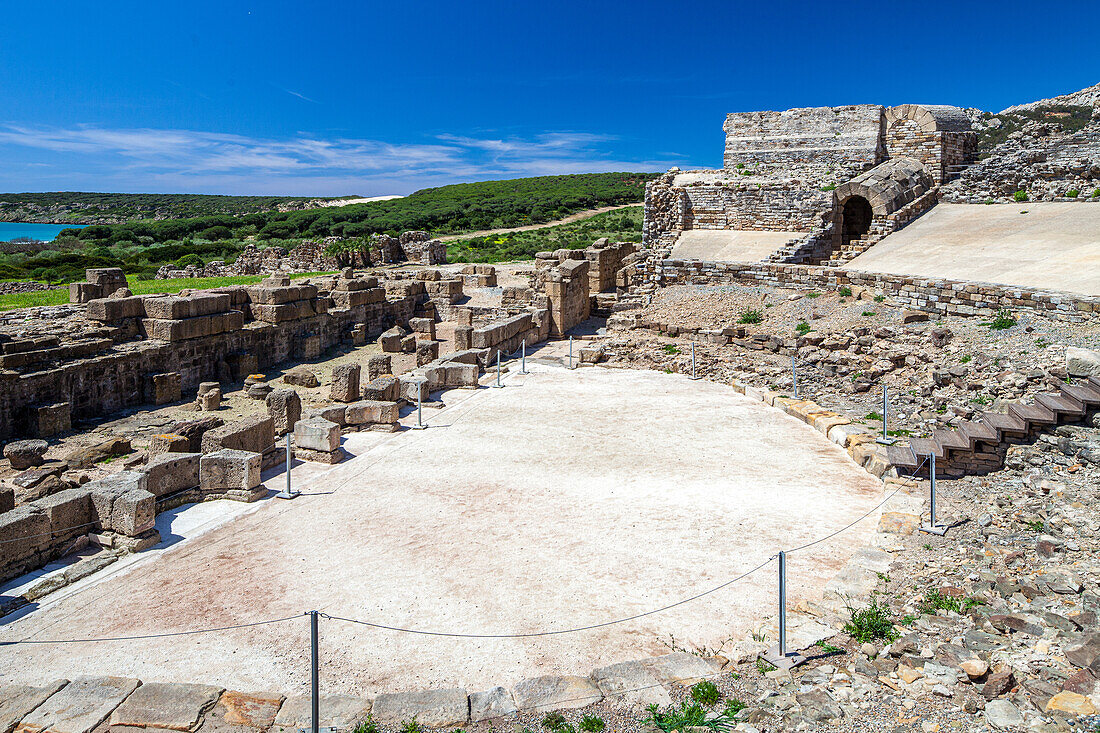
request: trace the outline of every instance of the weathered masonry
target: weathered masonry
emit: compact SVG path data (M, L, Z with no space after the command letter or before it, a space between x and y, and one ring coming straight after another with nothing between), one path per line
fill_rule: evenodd
M726 118L724 164L721 170L670 171L647 186L643 236L655 264L668 256L681 232L693 229L791 231L793 239L769 259L779 262L840 264L936 203L939 187L955 176L973 157L975 135L963 110L949 106L905 104L889 108L876 105L807 108L730 114Z

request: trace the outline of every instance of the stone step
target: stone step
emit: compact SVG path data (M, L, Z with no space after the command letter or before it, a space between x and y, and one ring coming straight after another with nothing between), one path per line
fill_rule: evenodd
M1100 405L1100 388L1091 385L1087 384L1068 384L1060 386L1062 393L1080 402L1085 405Z
M1034 404L1023 404L1013 403L1008 405L1009 412L1029 423L1029 430L1036 425L1053 425L1057 423L1057 417L1054 412L1043 406Z
M966 436L972 446L979 441L991 443L1000 443L1000 434L997 429L987 424L969 421L963 421L958 424L959 432Z
M937 441L923 438L913 438L909 440L910 446L917 459L918 464L922 462L930 453L935 455L938 460L946 457L944 450Z
M1028 426L1027 422L1014 415L1007 413L982 412L980 416L981 421L1002 433L1026 434L1028 430Z
M967 451L972 451L972 446L968 438L959 432L948 430L937 429L933 431L933 438L943 449Z
M902 470L914 470L919 465L920 461L915 457L911 448L907 445L900 444L887 446L887 458L890 463Z
M1094 387L1100 390L1100 377L1096 376L1090 376L1087 378L1087 382Z
M1043 393L1036 395L1036 402L1055 413L1070 415L1077 417L1082 416L1085 411L1082 403L1067 396Z

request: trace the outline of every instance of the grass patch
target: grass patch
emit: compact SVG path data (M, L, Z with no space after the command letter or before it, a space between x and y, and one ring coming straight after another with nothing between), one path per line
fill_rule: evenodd
M705 680L698 683L690 688L690 694L693 701L707 707L711 707L717 703L721 696L716 685L711 680Z
M864 420L878 421L881 422L883 418L882 414L875 411L873 411L864 416Z
M843 286L838 290L838 294L843 297L848 297L852 296L852 291L850 287L846 286Z
M680 349L676 345L672 344L667 344L663 346L664 354L673 355L682 353Z
M994 330L1006 330L1018 324L1011 312L1005 309L998 311L993 320L988 323L989 327Z
M805 297L813 299L820 297L821 293L816 291L812 291L808 293L807 293Z
M754 309L745 309L740 315L737 323L744 324L757 324L763 322L763 314L760 310Z
M705 727L715 731L723 731L731 729L733 725L732 716L727 715L724 711L715 715L708 715L707 711L700 704L684 700L679 706L673 705L662 711L657 705L650 705L647 709L649 714L644 722L649 723L665 733L672 733L672 731L681 731L687 727Z
M920 613L931 614L941 610L947 610L961 615L979 605L983 605L985 601L979 598L971 597L960 599L950 596L937 589L929 589L925 594L924 598L919 607Z
M863 311L862 314L863 317L872 317L876 315L876 311Z
M404 722L400 728L401 733L423 733L423 729L422 727L414 716L411 720Z
M1045 525L1042 520L1032 520L1026 525L1029 530L1036 533L1040 533L1044 531Z
M876 302L880 303L885 301L885 295L877 295L873 297L874 302Z
M589 733L601 733L606 727L605 721L596 715L584 714L578 726L580 730Z
M800 335L804 335L810 332L813 328L808 323L803 321L795 326L795 331Z
M352 733L379 733L379 728L376 722L373 718L372 714L368 714L366 718L354 727Z
M972 359L972 355L963 355L960 359L960 364L965 364L969 363Z
M757 670L761 675L765 675L769 672L773 671L778 668L766 661L758 657L755 664Z
M828 643L823 640L819 640L814 644L823 651L824 654L832 654L843 653L843 649Z
M1025 202L1029 200L1027 191L1022 190L1018 190L1013 194L1013 198L1015 202Z
M851 619L843 626L843 631L860 643L865 643L880 640L890 642L898 638L898 632L894 629L888 606L875 596L866 608L857 609L847 606Z

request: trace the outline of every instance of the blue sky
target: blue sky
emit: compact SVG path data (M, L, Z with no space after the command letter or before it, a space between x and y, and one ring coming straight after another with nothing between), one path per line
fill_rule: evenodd
M451 182L559 173L721 166L723 118L726 112L854 103L944 103L991 109L1073 91L1100 82L1100 70L1087 63L1100 35L1100 3L1062 1L1050 12L1033 2L649 2L416 2L101 2L5 2L0 41L0 191L66 190L321 195L402 193Z

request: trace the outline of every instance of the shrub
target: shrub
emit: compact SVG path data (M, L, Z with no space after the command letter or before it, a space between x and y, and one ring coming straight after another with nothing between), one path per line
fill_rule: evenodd
M669 355L673 355L681 353L681 351L676 345L672 344L666 344L663 348L663 352Z
M707 707L711 707L717 703L721 697L716 685L711 680L704 680L691 687L690 691L691 697L694 701Z
M795 330L799 335L804 335L810 332L813 328L808 323L803 321L796 325Z
M1018 190L1013 194L1014 201L1019 202L1025 202L1029 200L1027 192L1023 190Z
M368 714L366 718L362 721L353 729L352 733L379 733L379 729L377 724L374 720L372 714Z
M821 191L825 192L829 192L835 190L837 185L832 183L821 187Z
M730 698L726 703L723 709L723 713L729 717L732 718L747 707L745 703L736 698Z
M876 311L863 311L861 316L867 317L871 317L876 315Z
M579 729L588 733L599 733L605 729L605 723L603 719L594 715L585 714L579 724Z
M888 606L875 597L865 609L855 609L849 605L850 620L844 624L843 630L859 643L865 643L880 640L889 642L895 640L898 636L889 613Z
M1006 330L1016 325L1017 321L1007 309L999 310L991 323L989 325L991 329L998 330Z
M807 293L805 297L813 299L816 298L820 297L821 293L814 291Z
M1077 198L1081 192L1077 189L1071 189L1066 192L1065 196L1069 198Z
M880 302L880 303L885 301L885 296L880 294L873 297L875 302Z
M733 724L731 717L724 712L713 715L708 715L705 709L697 703L690 703L685 700L678 707L674 705L662 711L657 705L651 705L647 708L649 715L644 722L649 723L665 733L670 733L674 731L681 731L690 726L700 726L709 728L713 731L721 731L730 729Z
M174 264L180 268L184 268L188 266L195 265L201 267L205 264L201 257L196 254L192 253L183 256L177 259Z
M756 309L745 309L740 315L738 322L742 324L756 324L761 323L763 319L763 315L761 311Z
M848 297L852 296L852 291L850 287L846 286L843 286L838 290L838 294L843 297Z
M1091 196L1092 198L1100 197L1100 187L1097 187L1093 192Z
M400 729L401 733L423 733L423 729L414 715L412 719L403 723Z

